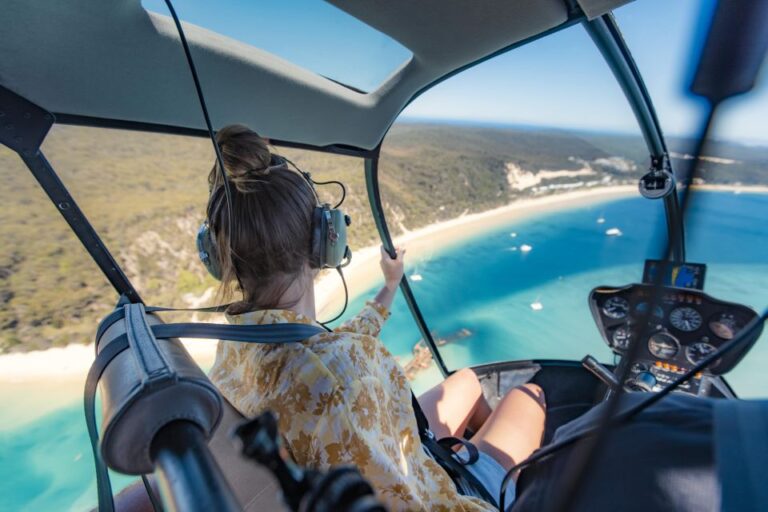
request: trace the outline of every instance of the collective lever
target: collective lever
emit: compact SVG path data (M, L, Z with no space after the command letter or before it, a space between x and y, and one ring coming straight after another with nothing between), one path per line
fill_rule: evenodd
M583 366L608 386L608 388L612 390L618 388L618 382L613 373L600 363L591 355L588 355L583 358L581 362Z

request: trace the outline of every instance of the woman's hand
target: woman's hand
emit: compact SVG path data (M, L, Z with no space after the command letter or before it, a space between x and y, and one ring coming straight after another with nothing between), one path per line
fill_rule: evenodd
M395 291L397 288L402 278L404 271L404 257L406 250L400 247L396 248L396 258L394 259L387 253L383 246L381 246L381 257L380 264L384 278L386 288L391 291Z
M404 273L404 261L405 249L399 247L395 249L397 256L393 260L381 245L381 257L380 264L385 281L385 285L376 296L374 300L389 310L400 282Z

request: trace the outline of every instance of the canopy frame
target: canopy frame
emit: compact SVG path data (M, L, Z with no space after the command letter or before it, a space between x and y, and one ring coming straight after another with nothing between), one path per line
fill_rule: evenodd
M406 105L433 86L474 65L579 23L583 24L613 72L634 112L650 153L652 169L668 164L669 160L663 134L650 97L637 67L612 15L608 14L588 21L578 6L569 3L568 20L549 30L517 42L501 50L446 74L412 95ZM56 200L63 197L69 208L57 208L119 295L125 295L135 302L143 301L134 287L67 190L39 149L42 139L31 155L24 155L5 141L1 141L18 153L56 206L62 202ZM381 201L378 180L378 168L381 144L392 125L391 123L376 147L372 150L341 144L318 146L300 142L270 139L273 145L363 158L367 191L372 214L381 240L386 249L391 252L393 245ZM36 106L52 122L60 124L123 129L203 137L209 137L206 130L184 127L65 114L53 115ZM443 360L433 336L413 294L406 276L403 276L400 288L417 326L438 367L444 376L450 373ZM670 255L672 259L683 261L685 254L682 222L676 193L664 198L668 234L673 249ZM26 100L2 87L2 90Z

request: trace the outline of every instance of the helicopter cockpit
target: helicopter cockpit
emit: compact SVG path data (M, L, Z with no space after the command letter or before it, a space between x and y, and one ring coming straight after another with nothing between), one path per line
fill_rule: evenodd
M375 492L352 469L319 471L294 466L279 445L275 421L262 417L247 422L222 396L182 345L180 338L233 340L245 343L294 343L317 333L306 326L256 329L197 322L167 323L163 314L223 312L222 306L188 310L148 306L130 274L144 254L125 263L114 256L41 149L54 124L184 136L212 143L221 163L215 130L237 121L254 126L276 147L346 157L362 163L364 181L355 184L365 191L372 229L390 256L396 250L391 225L402 224L400 211L387 200L379 167L384 140L403 109L432 87L482 62L581 24L620 86L638 123L649 166L630 191L656 207L661 223L645 222L649 232L661 224L663 250L645 262L642 277L593 287L585 304L614 361L584 353L583 359L512 358L470 365L491 408L511 389L526 382L538 385L546 392L547 416L542 448L509 470L505 482L519 473L518 500L508 510L602 510L618 495L627 497L626 510L694 510L702 504L730 510L760 510L768 506L768 495L755 477L768 463L763 426L768 427L765 402L741 401L725 377L742 362L759 339L768 313L710 295L704 280L716 278L706 264L687 261L685 225L718 106L724 99L750 91L768 46L768 9L763 5L718 3L690 90L707 101L708 114L691 153L673 160L648 90L611 12L627 0L545 0L489 3L328 0L329 6L389 37L399 45L390 69L367 82L352 86L211 30L180 21L169 0L152 7L169 9L170 16L147 9L147 1L58 3L12 0L3 7L11 23L0 35L0 142L19 156L116 292L118 304L94 329L96 357L86 383L85 412L96 468L99 510L273 510L285 504L293 510L385 510L371 498ZM468 329L440 338L432 328L418 288L421 274L405 275L398 286L411 329L419 332L411 369L430 368L442 378L451 374ZM542 180L494 155L483 164L503 171L489 204L500 205L502 190ZM142 476L145 488L128 486L129 501L114 500L108 470ZM568 158L575 167L553 172L552 190L557 190L559 177L593 175ZM505 251L523 259L532 246L507 244L518 234L504 232ZM461 261L443 271L476 280L484 268L463 269ZM668 448L675 446L701 457L680 462ZM507 276L490 276L504 285L530 271L521 268ZM404 143L392 152L407 160L419 155ZM622 234L598 224L601 244ZM434 302L470 303L457 292ZM444 216L467 216L446 200ZM666 454L637 455L656 442ZM624 165L609 162L602 153L594 155L593 165ZM538 298L525 307L538 312L544 307ZM159 185L155 175L144 183L148 191ZM232 443L232 430L237 429L241 451ZM431 431L418 424L426 445ZM568 248L556 247L550 252L560 258ZM616 173L626 180L633 170L620 169ZM101 426L97 426L97 402L101 405ZM569 337L566 322L557 336ZM408 184L399 189L407 202Z
M647 315L646 321L654 325L640 356L631 362L631 375L625 386L632 391L658 392L671 383L677 375L685 373L689 367L698 364L726 342L733 339L745 326L757 318L758 314L748 307L715 299L702 292L700 283L703 279L704 265L685 264L671 270L675 283L687 285L668 287L656 291L651 283L637 284L621 288L599 287L590 294L590 308L604 340L621 359L620 364L630 364L624 360L632 338L643 334L638 326L642 315ZM761 333L756 332L737 350L711 364L689 381L681 385L678 391L700 396L735 396L719 376L733 369L746 354ZM654 292L661 294L660 302L656 301L652 311L648 312ZM650 262L651 272L663 262Z

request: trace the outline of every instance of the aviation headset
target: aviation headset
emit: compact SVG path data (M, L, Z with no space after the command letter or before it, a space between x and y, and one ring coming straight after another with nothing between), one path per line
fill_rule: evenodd
M287 159L279 155L273 154L267 170L289 169L289 162L307 182L315 195L318 205L314 208L312 217L310 255L310 267L314 269L325 269L345 267L351 259L351 251L347 243L347 228L351 223L351 218L338 208L345 198L333 207L327 203L321 203L315 188L315 184L337 183L345 190L343 185L339 182L314 182L309 174L302 171ZM218 280L222 280L222 271L221 262L216 247L214 235L210 227L210 219L206 218L197 233L196 242L199 258L210 274Z

